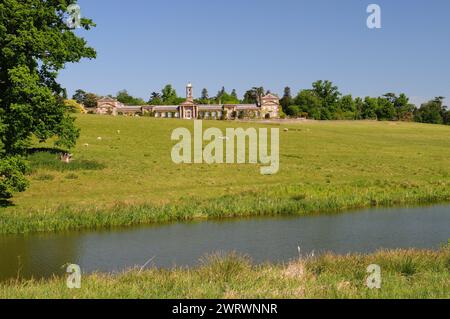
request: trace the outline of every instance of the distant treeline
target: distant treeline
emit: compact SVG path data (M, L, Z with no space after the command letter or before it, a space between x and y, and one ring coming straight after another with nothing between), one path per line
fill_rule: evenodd
M361 120L365 119L378 120L405 121L414 121L427 123L444 124L450 125L450 112L443 103L444 97L438 97L426 103L422 104L419 108L415 105L409 102L409 98L404 94L387 93L380 97L353 98L352 95L343 95L339 92L338 87L333 85L331 81L317 81L312 84L312 89L301 90L295 97L292 96L290 87L284 88L284 94L280 101L283 111L287 116L294 117L304 117L319 120Z
M280 115L282 118L289 117L296 118L300 117L318 120L365 120L414 121L418 122L450 125L450 112L443 102L445 97L437 97L418 107L410 102L408 97L404 94L387 93L379 97L354 98L350 95L343 95L331 81L315 81L310 89L301 90L297 95L293 96L289 87L284 88L284 93L280 100L282 111ZM261 87L254 87L246 92L241 100L234 89L229 94L224 87L215 96L210 97L207 88L202 89L200 98L195 100L198 104L259 104L262 96L270 92ZM132 96L125 90L118 92L115 98L126 105L178 105L184 101L186 97L180 97L172 86L168 84L159 92L152 92L147 101ZM89 108L95 107L98 99L97 95L77 89L73 99Z

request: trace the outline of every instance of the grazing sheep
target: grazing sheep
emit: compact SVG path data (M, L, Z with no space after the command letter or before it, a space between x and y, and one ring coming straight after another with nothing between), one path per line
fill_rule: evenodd
M71 162L72 158L73 155L68 153L64 153L60 155L60 160L68 164L69 163Z
M97 140L101 141L102 139L102 137L98 137Z

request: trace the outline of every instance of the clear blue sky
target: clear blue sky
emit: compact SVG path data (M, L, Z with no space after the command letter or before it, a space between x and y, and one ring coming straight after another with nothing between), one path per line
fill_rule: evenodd
M147 100L152 91L158 91L167 83L173 84L179 94L183 96L185 83L192 81L197 97L203 87L207 87L211 95L215 95L222 85L229 91L235 87L240 95L253 86L262 86L280 94L285 86L290 86L295 94L300 89L309 88L312 82L319 79L329 79L336 83L343 93L352 93L356 96L376 96L389 92L404 92L413 98L415 103L440 95L450 97L450 1L446 0L307 0L185 0L79 0L83 16L91 18L98 24L92 31L77 30L98 52L98 59L69 65L59 76L70 95L79 88L102 95L113 94L122 89ZM382 30L369 30L366 25L367 16L366 9L373 2L382 7Z

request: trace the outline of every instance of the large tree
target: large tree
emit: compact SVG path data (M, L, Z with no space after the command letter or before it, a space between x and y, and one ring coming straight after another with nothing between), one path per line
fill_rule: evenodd
M116 98L117 100L125 105L132 106L140 106L145 104L145 102L143 99L134 97L129 94L127 90L126 91L125 89L118 92Z
M305 115L309 118L319 120L322 118L321 110L322 108L322 104L320 98L311 90L302 90L297 95L294 100L295 105L298 105L299 109L298 111L302 113L306 113ZM288 113L292 113L292 107L290 110L288 107Z
M322 106L323 110L322 109L323 116L322 114L322 119L332 119L332 114L336 112L337 107L337 103L341 95L339 91L337 86L333 85L333 83L327 80L324 81L320 80L313 83L313 91L316 95L316 96L320 98L322 102Z
M152 92L150 96L150 98L148 103L151 105L161 105L163 103L162 100L162 94L157 92Z
M205 88L203 88L201 94L201 99L207 101L205 100L209 100L209 94L207 89Z
M450 124L449 120L449 116L447 108L444 104L444 97L436 97L435 99L423 104L422 104L420 108L416 110L415 114L415 121L424 123L439 124Z
M167 84L162 90L161 93L163 104L168 105L173 104L177 104L177 102L179 99L176 91L172 86L171 84Z
M77 89L79 90L76 90L74 96L73 94L72 99L76 101L77 103L82 104L84 105L86 98L87 92L81 89Z
M25 167L19 156L24 154L33 135L42 142L55 136L57 145L69 148L75 145L79 132L64 104L64 90L57 82L57 74L67 63L79 61L83 58L95 58L96 54L93 48L88 47L85 40L76 35L67 20L67 10L69 5L75 4L76 0L2 0L0 4L0 198L10 198L15 191L23 191L25 187L24 177ZM81 18L79 26L87 30L94 26L92 20Z
M291 91L290 87L285 87L283 96L280 101L281 106L283 111L286 113L287 113L288 107L293 104L293 100Z
M96 94L92 93L88 93L83 90L79 89L75 91L75 93L72 98L74 100L78 103L81 104L86 108L94 108L97 106L97 102L99 98Z
M264 96L265 92L264 88L262 87L253 87L253 88L245 92L244 96L243 103L250 104L256 103L259 106L261 106L262 97Z

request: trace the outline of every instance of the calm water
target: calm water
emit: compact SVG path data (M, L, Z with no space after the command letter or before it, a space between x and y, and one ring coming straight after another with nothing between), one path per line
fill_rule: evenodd
M0 236L0 279L16 277L19 269L22 277L40 277L66 273L63 265L70 263L80 264L83 272L99 271L104 272L120 271L127 268L144 264L153 257L149 266L163 267L196 265L201 257L207 254L219 251L226 252L234 251L248 255L256 262L270 261L275 262L287 261L298 256L297 246L301 246L302 253L331 251L337 253L370 252L383 248L426 248L437 249L450 238L450 206L438 206L416 208L372 210L333 215L216 221L97 231L75 232L18 236Z

